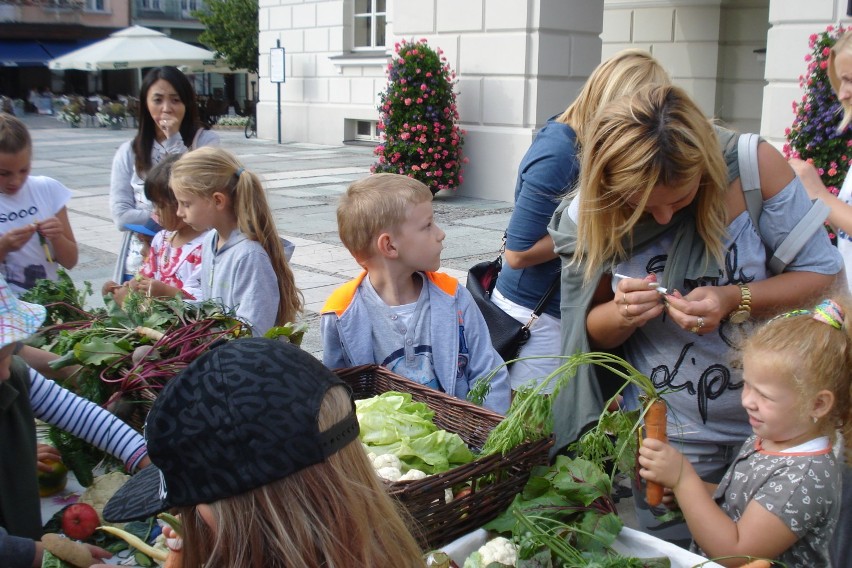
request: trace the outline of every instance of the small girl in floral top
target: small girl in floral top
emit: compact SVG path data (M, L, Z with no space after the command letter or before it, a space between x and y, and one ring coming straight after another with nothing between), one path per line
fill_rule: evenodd
M155 235L151 243L150 251L139 270L139 274L123 286L108 281L104 286L104 295L111 294L118 303L122 302L130 288L153 296L172 297L181 294L186 300L201 300L201 247L205 232L195 230L177 217L177 202L169 186L169 179L172 164L178 159L179 155L168 155L148 173L144 188L146 198L152 203L159 223L164 229Z

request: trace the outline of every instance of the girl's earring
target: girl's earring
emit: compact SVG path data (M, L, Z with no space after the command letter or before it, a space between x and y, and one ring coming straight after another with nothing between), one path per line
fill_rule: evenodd
M812 416L813 423L817 425L818 419L815 415L813 418Z

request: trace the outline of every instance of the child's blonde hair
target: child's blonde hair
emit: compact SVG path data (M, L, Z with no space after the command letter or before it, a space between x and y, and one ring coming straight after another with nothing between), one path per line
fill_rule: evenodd
M352 183L340 200L337 210L338 231L341 241L357 261L362 262L374 254L375 239L383 232L393 231L405 221L407 209L411 206L432 200L432 194L428 187L421 182L406 176L388 173L381 173L372 175Z
M603 106L587 129L587 139L583 140L578 194L579 208L577 247L573 261L586 263L585 275L587 279L599 269L626 257L634 226L639 222L651 193L658 185L675 186L699 178L698 192L693 203L696 229L709 252L721 261L727 222L725 199L728 184L726 167L717 137L711 123L683 90L673 85L647 85L639 89L633 96L623 97Z
M407 525L413 526L409 517L389 496L372 467L360 442L356 439L327 459L262 487L209 504L218 523L215 533L208 527L192 507L179 508L184 524L183 568L220 567L310 567L377 566L424 567L422 554ZM333 387L326 393L319 415L319 430L326 431L344 419L353 410L350 396L345 387Z
M832 299L824 300L814 308L788 312L770 320L744 341L742 345L742 354L759 353L763 356L772 356L776 366L798 392L802 403L802 412L807 412L807 405L819 391L828 390L834 394L834 403L830 411L820 420L827 430L841 429L847 448L852 442L852 335L849 323L844 319L852 307L849 296L836 294ZM846 451L846 462L852 465L852 451Z
M852 55L852 31L846 31L835 43L832 47L829 55L828 66L828 77L833 90L843 108L843 118L838 128L838 132L843 131L852 121L852 100L839 100L839 93L841 84L841 80L836 69L836 58L839 54L844 53L848 55Z
M253 173L247 170L230 152L218 147L203 147L184 154L172 167L170 185L172 189L211 199L216 192L221 193L229 198L240 230L245 236L260 243L268 255L277 277L280 297L276 325L283 325L288 322L295 322L303 304L301 294L296 286L294 276L286 260L283 246L260 179Z
M0 153L9 154L16 154L32 147L31 137L25 124L11 114L0 112Z

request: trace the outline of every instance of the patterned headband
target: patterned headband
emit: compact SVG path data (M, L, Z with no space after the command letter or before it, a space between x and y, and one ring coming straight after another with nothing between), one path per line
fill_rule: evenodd
M811 310L798 309L778 315L770 320L770 322L780 318L785 318L810 314L813 319L826 324L838 330L842 330L845 319L845 314L841 308L834 300L826 299Z

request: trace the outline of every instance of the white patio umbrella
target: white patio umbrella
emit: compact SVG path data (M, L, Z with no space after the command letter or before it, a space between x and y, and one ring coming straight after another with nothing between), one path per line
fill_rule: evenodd
M186 72L213 72L228 73L232 72L224 61L216 59L214 52L173 39L160 32L140 26L133 26L112 34L107 38L49 61L49 69L60 70L74 69L90 71L128 69L137 69L169 65L180 67Z

